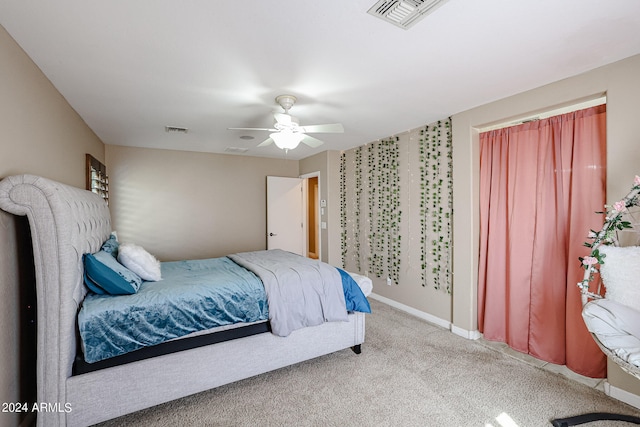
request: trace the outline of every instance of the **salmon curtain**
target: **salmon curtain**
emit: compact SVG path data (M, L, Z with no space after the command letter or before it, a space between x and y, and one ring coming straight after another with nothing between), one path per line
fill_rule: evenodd
M606 160L606 104L566 114L480 134L480 217L481 223L478 302L479 329L487 340L504 342L514 349L551 363L565 365L573 371L589 377L601 378L606 376L606 360L589 334L582 320L580 294L577 284L584 274L577 257L586 255L589 249L583 246L590 229L600 230L604 218L594 212L602 211L605 200Z

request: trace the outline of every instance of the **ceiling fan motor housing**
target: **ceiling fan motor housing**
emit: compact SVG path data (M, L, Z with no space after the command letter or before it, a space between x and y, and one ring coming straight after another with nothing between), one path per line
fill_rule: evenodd
M276 97L276 101L285 111L286 113L292 107L297 100L296 96L290 95L281 95Z

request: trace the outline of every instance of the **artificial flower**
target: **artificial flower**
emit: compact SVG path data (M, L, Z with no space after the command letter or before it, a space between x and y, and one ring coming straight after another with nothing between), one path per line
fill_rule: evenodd
M624 200L621 200L615 203L614 202L613 209L617 212L621 212L625 210L626 208L626 204Z

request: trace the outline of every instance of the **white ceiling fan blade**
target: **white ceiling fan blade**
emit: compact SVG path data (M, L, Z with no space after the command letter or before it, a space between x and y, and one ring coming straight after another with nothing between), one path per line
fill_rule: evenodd
M270 138L268 138L257 146L258 147L262 147L267 146L274 142L272 138L268 137Z
M316 138L312 137L308 135L305 135L301 142L309 146L309 147L316 148L323 144L324 144L324 142Z
M229 130L241 130L260 131L270 131L272 132L277 131L276 129L268 128L226 128Z
M302 131L306 133L343 133L344 131L343 125L340 123L336 123L332 124L310 125L306 125L301 127Z

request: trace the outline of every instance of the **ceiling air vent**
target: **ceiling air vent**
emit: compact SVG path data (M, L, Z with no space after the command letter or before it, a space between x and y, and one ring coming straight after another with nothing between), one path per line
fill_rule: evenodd
M381 0L369 9L368 13L378 17L403 29L407 29L432 12L448 0Z
M186 134L188 131L188 129L183 127L169 126L165 126L165 131L168 133L175 133Z
M246 152L250 149L247 148L241 147L226 147L224 151L228 153L237 154L241 154Z

